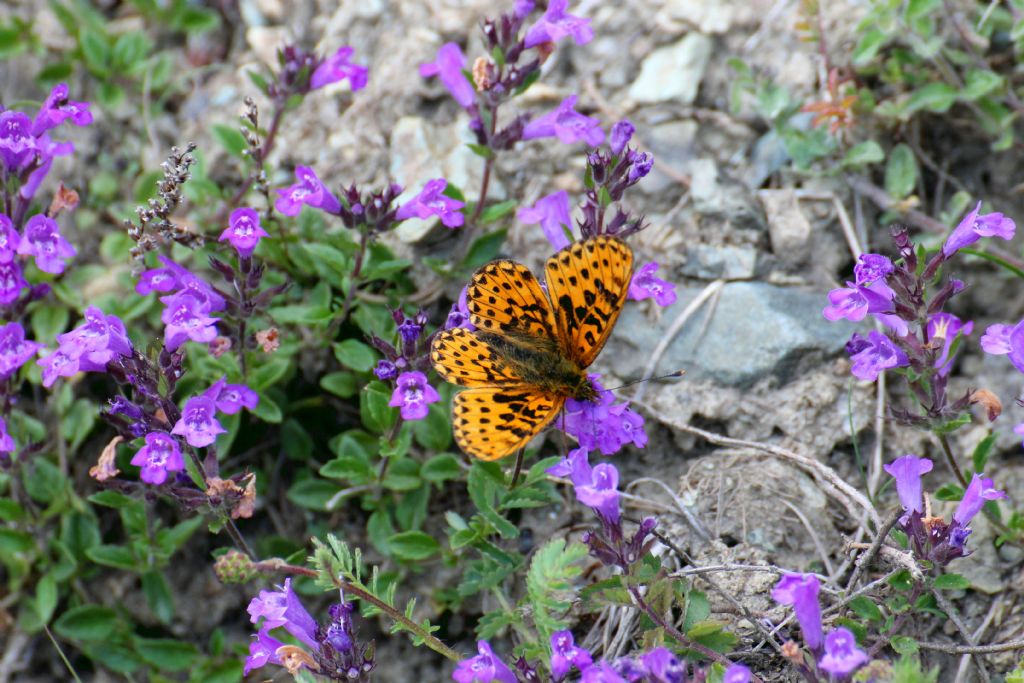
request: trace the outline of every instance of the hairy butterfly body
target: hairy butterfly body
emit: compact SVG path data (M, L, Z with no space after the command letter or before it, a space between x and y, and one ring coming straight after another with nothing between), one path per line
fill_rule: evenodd
M496 460L517 451L555 419L567 398L593 402L598 397L585 372L605 344L624 304L632 272L632 251L616 237L600 236L570 245L547 260L545 267L547 293L527 267L512 260L494 261L477 270L469 284L467 302L475 332L462 328L443 331L435 337L430 355L435 368L445 380L468 388L455 396L453 407L453 425L457 443L465 452L483 460Z

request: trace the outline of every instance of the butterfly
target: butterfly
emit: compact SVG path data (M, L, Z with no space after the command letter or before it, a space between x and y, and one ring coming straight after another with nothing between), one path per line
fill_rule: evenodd
M455 328L437 333L431 345L431 358L434 368L446 381L466 387L453 400L453 425L456 442L464 452L483 460L499 460L524 446L559 414L567 398L592 402L599 398L586 373L607 340L626 300L632 273L633 253L624 242L612 236L598 236L565 247L547 260L545 267L546 293L537 277L523 264L510 260L496 260L476 270L467 289L467 303L474 330Z

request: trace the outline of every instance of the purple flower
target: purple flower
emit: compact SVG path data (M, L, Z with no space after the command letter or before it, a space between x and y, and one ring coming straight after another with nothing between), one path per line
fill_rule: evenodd
M585 116L573 110L577 100L577 95L571 95L563 100L556 109L527 123L523 130L522 140L527 140L548 137L558 137L561 142L568 144L583 141L593 147L601 144L604 139L604 134L597 119Z
M602 659L601 661L589 667L583 671L580 683L627 683L626 679L619 675L612 666Z
M993 480L974 473L970 482L952 518L963 527L967 526L971 520L982 508L986 501L1005 499L1009 498L1006 493L995 488Z
M877 282L885 282L888 275L894 271L894 265L890 259L882 255L870 253L862 253L858 258L858 262L854 267L855 283L859 286L869 287Z
M400 336L405 344L414 344L418 339L423 330L423 326L417 323L414 318L404 318L402 322L396 327Z
M428 414L428 405L441 400L437 391L427 383L427 378L423 373L416 371L411 372L405 372L398 376L389 406L394 407L399 407L402 418L407 421L423 419Z
M58 377L70 377L76 374L79 370L79 358L69 355L59 348L48 356L38 359L36 363L42 367L42 383L45 388L51 387Z
M8 263L13 260L21 239L10 218L4 214L0 214L0 263Z
M9 305L17 300L20 296L21 290L29 286L22 274L21 268L15 259L8 262L0 262L0 305Z
M249 655L246 659L243 675L247 676L252 670L260 668L268 664L280 665L281 661L276 652L286 644L269 635L267 629L263 628L255 636L249 647Z
M447 188L447 181L441 177L427 182L419 194L399 207L396 213L396 219L403 220L414 217L425 219L436 215L446 227L453 228L463 225L464 217L460 210L464 207L464 203L441 194Z
M32 133L32 121L28 116L20 112L8 110L0 113L0 158L9 173L18 175L33 161L38 150L36 137Z
M567 399L565 406L565 411L560 422L562 430L575 437L581 447L587 450L599 450L605 455L612 455L630 442L642 449L647 444L647 436L643 429L644 421L640 415L629 409L628 403L614 404L614 397L611 391L605 390L598 381L599 374L591 374L590 380L599 397L596 402L582 401Z
M933 462L929 459L907 454L884 466L884 470L894 477L901 505L909 513L915 512L919 513L923 511L923 505L921 476L933 469Z
M1024 372L1024 319L1013 326L1001 324L996 324L989 326L980 341L984 352L995 355L1008 355L1010 361L1019 371Z
M38 268L46 273L59 274L65 270L65 260L72 257L77 253L73 246L61 236L56 221L42 214L38 214L29 218L24 229L24 236L20 241L17 248L17 254L32 255Z
M196 448L208 446L216 440L216 436L226 431L216 418L216 406L213 400L205 396L196 396L188 399L182 410L182 415L172 430L172 434L183 436L188 444Z
M455 43L449 41L438 50L436 61L419 65L419 74L424 78L438 76L445 87L462 108L470 108L474 103L476 98L475 89L464 73L466 62L465 58L459 46Z
M1021 424L1016 425L1013 430L1015 434L1024 439L1024 423L1019 423ZM1021 444L1024 445L1024 443Z
M245 257L251 256L260 239L269 235L260 225L259 215L254 209L247 207L241 207L232 211L229 220L229 225L220 236L219 241L228 241L236 250L240 256Z
M359 90L366 86L368 79L368 71L367 67L351 63L349 59L354 51L352 47L342 46L336 52L321 63L312 74L310 81L310 88L314 90L348 78L352 92Z
M6 421L0 416L0 452L7 453L13 452L16 448L16 444L14 440L7 431Z
M555 681L560 681L574 667L581 672L592 664L592 658L589 652L575 645L572 633L568 629L552 633L550 640L552 652L550 663L551 674Z
M589 464L587 451L583 448L578 448L571 451L563 462L549 469L549 473L558 475L567 472L573 484L578 501L592 508L602 519L611 525L617 524L621 515L619 507L618 476L617 468L608 463L601 463L592 468Z
M853 375L863 380L875 381L882 370L907 366L909 361L905 353L887 336L875 330L871 330L866 339L855 333L847 347L860 349L851 355L852 366L851 370Z
M35 140L36 154L36 166L22 185L18 194L24 199L28 200L32 199L51 168L54 157L71 154L74 150L74 145L70 142L53 142L48 135L44 134Z
M136 285L136 292L144 296L154 291L163 292L170 292L180 287L183 277L188 276L195 277L192 273L180 265L161 255L160 259L164 266L159 268L146 270L139 277L139 281Z
M628 182L630 185L634 184L644 177L649 174L653 167L654 160L652 156L644 152L632 156L630 169L628 175Z
M383 381L387 381L396 377L398 373L397 366L391 361L384 359L380 359L373 371L377 378Z
M661 279L655 276L654 272L658 270L659 266L658 262L650 262L641 267L633 274L628 293L629 298L640 301L652 297L659 306L666 307L675 303L677 299L675 284Z
M745 666L741 664L733 664L726 669L723 678L723 683L750 683L751 677L751 671Z
M77 371L104 371L108 362L118 357L132 355L132 346L123 323L117 316L104 314L99 308L90 305L84 313L85 322L69 332L57 336L59 351L77 360Z
M861 286L851 282L847 282L848 287L834 289L829 292L828 297L830 304L823 309L823 316L830 321L835 321L844 318L854 322L858 322L864 319L868 313L876 314L892 312L892 302L893 292L883 284L877 284L872 287Z
M540 44L549 42L554 43L570 35L579 46L591 41L594 35L589 19L574 16L566 13L567 4L568 0L550 0L543 16L527 31L524 44L527 49Z
M510 669L494 654L488 642L481 639L478 643L478 655L474 657L459 662L456 669L451 677L458 683L516 683L517 679Z
M610 135L609 143L612 153L617 156L623 151L635 132L635 128L631 122L627 119L623 119L613 125Z
M975 209L968 213L953 231L943 246L943 254L948 258L958 250L976 242L983 237L998 237L1005 240L1013 239L1015 229L1015 224L1013 220L998 212L983 215L979 215L982 203L979 201Z
M286 188L277 189L276 192L280 195L275 204L275 209L285 216L295 216L300 214L302 203L329 213L337 213L341 206L338 200L323 184L311 168L304 166L297 166L295 170L296 177L298 182Z
M145 444L131 459L131 464L141 468L140 478L144 482L155 485L163 484L170 473L184 470L185 466L182 454L177 440L163 431L146 433Z
M825 651L819 662L819 667L835 677L844 678L866 663L869 659L868 655L863 651L857 648L856 640L852 632L843 627L838 627L829 633L825 640Z
M640 660L647 673L646 680L652 683L681 683L684 679L686 672L685 667L671 651L663 647L658 647L640 656Z
M216 322L220 319L208 316L210 308L208 304L190 293L183 293L160 298L166 307L161 316L161 320L165 323L165 345L168 351L175 351L188 339L198 342L208 343L217 337Z
M222 377L203 393L204 397L208 398L214 402L218 411L227 414L236 414L244 408L251 411L255 409L259 401L259 397L257 393L244 384L227 384L226 377Z
M823 635L820 606L818 600L820 585L819 580L813 574L785 574L772 591L772 598L778 603L793 607L802 631L805 643L811 651L817 651L821 648Z
M477 329L470 321L470 313L468 307L467 300L468 286L462 289L458 301L453 305L451 310L448 315L444 329L452 329L457 327L461 327L471 331Z
M92 114L89 110L90 104L86 102L79 102L68 100L68 85L61 83L53 88L37 115L33 125L33 135L38 136L46 131L59 125L65 121L70 119L75 125L84 126L91 124L93 120Z
M558 251L568 246L570 242L567 232L572 230L572 221L570 215L570 200L566 191L559 191L541 198L531 207L523 207L518 210L517 215L519 221L525 224L540 224L542 230L554 249Z
M264 619L261 629L267 630L283 626L288 632L307 645L315 649L320 648L316 639L318 625L302 604L297 595L291 587L291 578L284 581L284 586L276 591L261 590L257 597L252 599L247 608L251 623L257 624L260 618Z
M927 329L930 340L943 340L943 347L941 353L935 362L935 367L939 369L939 374L944 376L949 374L953 361L949 356L951 348L958 335L969 336L973 330L973 322L964 323L956 316L949 313L941 312L930 316Z
M26 340L24 329L21 323L15 321L0 327L0 378L8 378L38 352L44 345L35 342Z

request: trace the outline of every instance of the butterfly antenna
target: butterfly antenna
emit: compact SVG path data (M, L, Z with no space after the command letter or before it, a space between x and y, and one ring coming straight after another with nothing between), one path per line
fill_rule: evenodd
M684 376L686 371L682 369L661 376L655 377L643 378L627 382L617 387L609 388L605 390L609 391L616 391L623 388L649 381L678 378Z

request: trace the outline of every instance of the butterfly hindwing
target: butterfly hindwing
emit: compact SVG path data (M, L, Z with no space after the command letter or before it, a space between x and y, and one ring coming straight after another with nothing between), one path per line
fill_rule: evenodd
M558 331L565 353L583 368L588 367L594 360L607 340L626 299L632 273L633 252L625 243L615 237L599 236L588 240L570 245L550 258L545 267L548 291L554 311Z
M496 260L482 267L475 272L468 287L467 302L470 313L470 322L478 329L512 337L529 337L552 341L557 339L557 324L549 301L537 279L525 265L510 260Z
M431 359L435 369L443 379L454 384L471 387L511 385L524 382L492 345L475 333L464 328L454 328L438 332L431 345Z
M453 424L456 441L462 450L472 456L488 461L500 459L514 452L525 445L557 416L565 401L564 397L547 393L526 385L467 389L456 394L453 404Z

